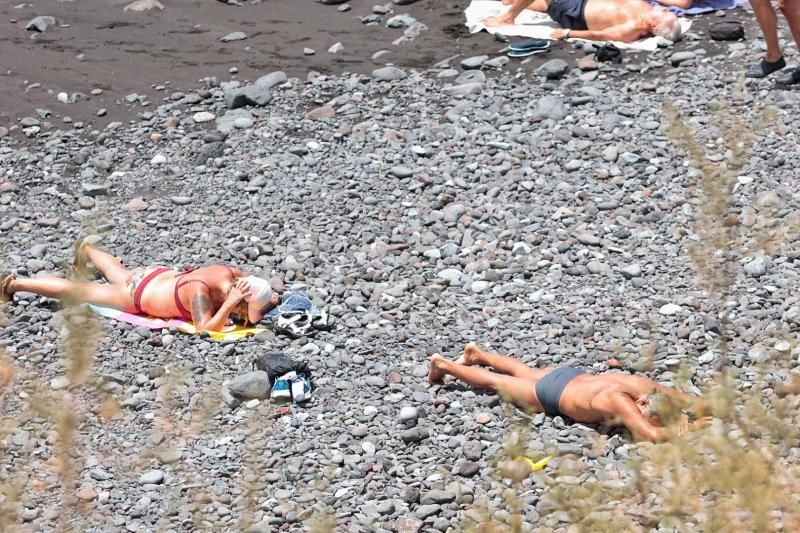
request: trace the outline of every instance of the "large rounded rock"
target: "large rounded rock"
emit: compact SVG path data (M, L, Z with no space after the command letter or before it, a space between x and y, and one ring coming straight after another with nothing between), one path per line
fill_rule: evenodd
M239 376L233 379L228 386L228 388L233 396L243 400L258 399L265 399L269 397L270 393L270 384L268 374L263 371L255 371Z

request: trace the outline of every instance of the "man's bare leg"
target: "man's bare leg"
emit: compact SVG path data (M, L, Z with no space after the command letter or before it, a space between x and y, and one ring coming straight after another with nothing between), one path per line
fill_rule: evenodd
M129 292L121 285L108 285L92 283L82 283L60 278L16 278L9 281L7 287L10 295L19 292L30 292L43 296L63 300L69 304L89 303L113 308L129 312L136 312Z
M489 366L503 373L527 380L536 381L548 373L553 369L534 369L518 359L498 354L487 352L478 347L474 342L470 342L465 347L463 355L456 362L467 366L478 365Z
M504 0L503 4L509 6L508 11L500 16L486 18L483 21L486 26L513 25L517 16L526 9L538 12L546 12L551 0Z
M76 260L84 262L88 260L100 271L107 280L116 285L124 285L131 274L131 272L126 269L118 258L108 253L95 248L84 242L79 245Z
M428 379L431 384L443 384L444 375L451 375L475 388L500 394L504 398L509 400L524 409L532 409L536 411L543 411L537 399L534 391L535 383L525 379L493 372L486 369L463 365L445 358L439 354L434 354L430 360L430 367Z

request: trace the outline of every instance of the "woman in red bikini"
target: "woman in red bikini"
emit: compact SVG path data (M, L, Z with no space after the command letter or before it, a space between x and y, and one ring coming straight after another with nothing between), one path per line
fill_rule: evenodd
M199 330L219 331L232 315L236 315L243 322L258 323L265 312L278 303L279 297L271 288L268 281L227 266L210 266L182 272L162 267L152 266L128 271L118 258L82 242L77 249L75 263L77 268L82 268L89 260L111 284L85 283L59 278L17 278L9 273L0 277L0 301L7 301L17 292L28 292L65 301L72 304L87 303L109 307L127 312L167 319L178 318L193 322Z

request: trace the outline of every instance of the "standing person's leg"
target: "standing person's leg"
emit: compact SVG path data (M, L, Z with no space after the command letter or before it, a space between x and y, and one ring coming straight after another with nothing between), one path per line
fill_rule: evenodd
M800 0L784 0L779 3L780 9L785 17L798 49L800 49ZM800 83L800 68L796 68L787 76L778 81L783 84L796 84Z
M779 2L780 9L786 19L796 44L800 49L800 1L796 0L783 0L783 2Z
M778 26L777 15L772 5L770 0L750 0L755 16L761 29L767 45L767 51L765 56L758 64L752 65L746 70L746 76L754 78L762 78L784 67L785 63L780 46L777 31Z
M430 360L430 367L428 379L430 384L442 384L444 375L451 375L473 387L491 392L497 393L524 409L532 408L537 411L543 411L534 392L535 382L517 377L500 374L484 369L463 365L445 358L439 354L434 354Z
M126 269L118 258L106 252L97 249L84 242L79 245L76 255L76 262L84 263L88 260L100 271L107 280L116 285L124 285L132 273Z
M82 283L60 278L11 278L4 280L3 291L6 296L10 296L17 292L30 292L43 296L62 300L68 304L89 303L113 308L128 312L137 313L129 292L124 286L116 285L104 285L93 283Z
M470 342L465 347L463 355L457 362L468 366L475 365L480 365L489 366L499 371L519 378L536 381L551 371L551 369L533 369L523 362L514 358L484 351L474 343Z

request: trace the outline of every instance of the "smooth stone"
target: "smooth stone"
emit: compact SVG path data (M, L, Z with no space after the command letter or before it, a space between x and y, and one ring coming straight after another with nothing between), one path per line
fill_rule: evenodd
M559 121L566 117L569 113L563 101L560 97L553 95L548 95L541 98L537 101L536 106L530 118L533 121L539 121L549 119L556 121Z
M304 118L307 120L321 120L329 118L333 118L336 114L335 109L329 106L321 106L310 111L306 113Z
M201 112L193 114L192 119L197 123L204 123L213 121L217 117L213 113L205 111Z
M232 395L238 398L247 400L252 399L265 399L269 397L270 393L270 383L268 373L259 370L244 374L233 379L228 386Z
M642 271L641 267L637 264L632 265L626 266L620 269L620 273L627 279L630 279L642 276Z
M693 59L697 57L697 54L694 52L688 51L674 52L670 57L671 64L674 66L677 66L685 62Z
M286 83L288 80L287 74L282 71L275 71L260 77L255 81L255 85L256 85L270 89L275 86L281 84Z
M384 81L396 81L404 79L407 77L407 73L401 69L393 66L388 66L373 70L372 73L373 77L379 80Z
M152 484L150 485L161 484L164 480L164 472L160 470L152 470L145 473L140 476L139 481L140 484L145 485Z
M537 70L537 73L544 76L548 79L554 80L562 77L566 73L569 68L569 64L562 59L557 58L548 61L540 66Z
M172 464L178 461L182 458L182 453L178 450L172 449L168 449L162 451L158 453L158 459L161 464Z
M467 70L456 77L453 83L458 84L465 84L476 83L480 84L484 83L486 79L486 75L482 71L478 70Z
M29 31L45 32L48 28L53 27L58 25L57 19L51 16L38 16L28 22L25 28L28 32Z
M467 70L480 69L485 62L489 60L489 55L480 55L478 56L474 56L467 58L463 59L460 63L463 69Z
M407 28L413 25L417 20L409 15L405 14L399 14L401 15L396 15L388 19L385 25L390 28Z
M447 94L451 96L466 96L470 94L474 94L479 93L483 90L483 83L466 83L464 84L444 86L442 90Z
M264 106L270 103L272 99L272 94L270 88L264 85L252 84L229 90L225 92L225 100L226 104L229 109L235 109L250 105L253 106Z
M669 303L664 305L659 308L659 314L666 316L674 316L682 311L682 307L675 304Z
M414 422L418 420L419 414L417 407L411 406L405 406L401 408L399 415L399 419L401 423L405 423Z
M755 278L763 276L768 272L772 265L772 261L769 256L759 255L744 265L744 270L747 275Z
M410 177L413 175L413 171L407 167L401 166L395 166L389 170L388 174L399 179L402 179Z
M247 39L248 35L246 33L239 31L235 32L232 32L219 39L223 42L229 42L243 40Z
M598 69L598 64L593 55L587 55L580 59L577 63L578 68L583 71L594 71Z

